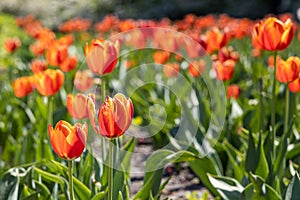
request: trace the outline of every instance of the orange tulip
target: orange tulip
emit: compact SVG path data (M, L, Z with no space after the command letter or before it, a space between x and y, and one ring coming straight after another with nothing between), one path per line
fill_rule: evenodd
M171 78L169 77L177 76L178 73L180 69L180 65L177 63L168 63L163 66L163 71L166 77Z
M276 77L278 81L284 83L288 83L298 78L300 71L300 60L298 57L292 56L294 57L289 57L286 61L282 60L278 63L276 70Z
M62 86L64 82L64 75L62 71L58 70L57 70L48 69L43 72L38 72L40 73L35 74L35 84L36 88L41 95L48 96L53 95L59 91Z
M61 120L56 124L54 130L50 124L48 126L48 133L53 150L55 151L58 156L62 158L67 160L71 160L79 157L82 153L85 147L87 138L88 131L88 127L86 123L84 125L77 123L73 126L71 126L68 122Z
M57 66L61 64L66 58L67 60L68 54L68 49L67 45L63 44L64 43L55 42L49 47L46 53L46 59L49 64L53 66Z
M77 71L75 75L74 81L74 85L76 89L82 92L84 92L88 90L92 85L94 82L93 74L92 74L90 70L85 70L81 71Z
M34 59L36 60L32 60L31 65L30 63L31 69L33 72L33 73L37 73L43 71L45 71L47 68L47 64L45 60L44 60Z
M295 80L288 84L288 86L291 92L297 93L295 92L300 92L300 76L299 74L298 78L295 79Z
M159 64L163 64L168 60L170 56L170 52L164 51L156 51L153 55L154 62Z
M31 76L26 76L18 78L17 79L13 81L12 85L14 92L16 96L16 97L21 98L26 96L32 92L34 88L34 78Z
M213 28L209 30L206 34L206 41L207 45L206 49L209 54L216 50L220 50L219 49L227 44L227 40L226 33L218 28L217 27L213 27Z
M240 92L240 87L238 85L232 84L231 86L230 84L227 88L227 98L233 98L237 99L239 97L241 90Z
M218 59L222 62L227 61L225 60L231 59L235 61L237 61L239 59L239 55L238 52L233 51L233 49L230 45L229 47L222 47L218 53Z
M77 62L77 57L75 56L71 56L73 57L69 57L65 59L61 64L60 62L59 68L64 72L68 72L72 70L76 67L78 60Z
M188 69L191 76L196 77L197 77L203 73L205 69L206 64L204 60L200 60L198 61L194 61L190 63Z
M5 46L6 51L10 53L14 52L17 49L21 46L21 41L17 38L9 38L11 39L7 39L4 44Z
M294 31L293 22L289 19L284 22L283 22L278 19L273 17L269 17L264 21L260 21L259 23L255 24L254 29L252 35L253 39L256 40L262 49L270 51L282 50L287 48L291 42L293 37Z
M131 100L120 93L118 93L112 98L108 96L101 106L98 112L98 121L99 127L96 126L95 117L95 107L94 100L89 97L88 100L89 116L91 124L97 133L107 138L112 139L119 137L124 134L129 127L132 121L133 115L133 105Z
M235 61L234 61L230 59L223 62L219 61L215 61L213 64L213 68L215 69L216 75L216 79L221 80L228 80L232 77L235 67Z
M119 42L117 41L114 43L108 41L92 40L91 44L86 44L84 48L84 52L88 66L93 73L97 73L101 75L104 75L112 72L117 64L119 52Z
M70 115L75 119L81 119L86 118L88 117L87 100L87 96L86 96L83 94L77 94L73 96L72 94L68 94L66 102L66 106Z

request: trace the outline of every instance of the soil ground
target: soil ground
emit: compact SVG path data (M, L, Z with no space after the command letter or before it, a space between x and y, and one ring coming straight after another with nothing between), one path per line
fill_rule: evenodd
M188 199L188 194L193 193L193 197L200 199L207 190L201 183L200 181L193 173L190 169L187 163L181 163L177 164L172 164L165 166L164 173L162 183L171 176L170 180L162 192L160 199L181 200ZM143 184L144 172L142 172L144 168L147 158L142 156L140 157L133 157L131 167L131 194L132 196L138 192L141 188ZM153 151L151 143L139 143L135 148L135 152L151 152Z

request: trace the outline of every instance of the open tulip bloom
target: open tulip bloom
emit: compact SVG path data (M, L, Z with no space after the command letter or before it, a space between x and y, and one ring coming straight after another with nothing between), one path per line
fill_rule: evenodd
M85 147L88 132L88 128L86 123L82 125L78 123L73 126L71 126L68 122L61 120L56 124L54 130L51 125L48 125L48 132L51 144L56 154L60 157L67 160L72 160L79 157L82 153Z
M118 93L112 98L108 96L100 107L98 111L98 118L97 116L99 126L96 125L95 116L96 112L94 99L90 97L88 99L88 104L89 116L91 124L94 129L98 134L110 139L113 139L119 137L124 134L129 127L131 123L133 115L133 105L131 100L120 93Z

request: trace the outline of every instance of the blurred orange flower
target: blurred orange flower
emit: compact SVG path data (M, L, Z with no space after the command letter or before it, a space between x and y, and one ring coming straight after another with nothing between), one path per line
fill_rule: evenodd
M71 160L80 157L85 147L88 133L88 127L86 123L82 125L82 124L77 123L73 126L71 126L68 122L61 120L56 124L54 130L50 124L48 126L48 133L52 147L55 152L59 157L67 160Z
M206 32L206 41L207 45L206 50L209 54L216 50L218 50L222 47L226 45L228 41L227 42L227 37L225 32L216 27L214 27L212 28Z
M235 67L235 61L231 59L230 59L223 62L222 62L218 60L213 62L213 67L216 73L216 79L225 81L230 79L232 77Z
M283 22L278 19L273 17L270 17L265 20L255 24L254 29L252 35L253 39L256 40L262 49L270 51L282 50L287 48L291 42L293 37L294 31L293 22L289 19L284 22Z
M94 82L94 80L92 72L89 70L84 70L82 71L77 71L74 78L74 85L78 91L84 92L88 90Z
M74 119L79 119L88 118L87 100L87 96L86 96L83 94L77 93L79 94L77 94L73 96L72 94L68 94L66 102L66 106L69 113Z
M233 98L237 99L239 96L241 91L239 86L235 84L231 84L233 85L229 85L227 88L227 97L228 99Z
M99 109L98 114L98 121L99 127L96 126L95 117L95 107L94 100L89 97L88 100L89 116L91 124L97 133L101 135L110 139L113 139L122 135L123 135L130 125L132 120L134 111L132 102L130 98L126 98L123 94L118 93L112 98L108 96Z
M163 66L163 71L166 77L171 78L169 77L177 76L180 69L180 65L177 63L168 63Z
M87 43L84 48L84 52L85 56L88 66L93 73L98 73L96 74L104 75L112 72L114 69L118 61L118 59L120 48L118 40L114 43L108 41L92 40L90 44Z
M35 84L36 88L40 94L45 96L49 96L53 95L59 91L62 86L64 82L64 75L62 71L58 70L47 69L45 71L37 73L34 75L35 79Z
M297 93L295 92L300 92L300 75L298 75L298 76L295 80L288 84L289 90L292 92Z
M293 57L289 57L286 61L282 60L278 63L276 70L276 77L278 81L284 83L288 83L298 78L300 71L300 60L298 57L294 56Z
M170 56L170 52L164 51L158 51L154 52L153 56L154 62L160 64L164 64L168 60Z
M30 66L33 73L37 73L43 71L45 71L47 68L47 64L45 60L37 59L33 59L30 65Z
M73 57L67 57L62 63L61 62L59 66L62 71L64 72L68 72L72 70L76 67L78 60L77 62L77 57L75 56L71 56Z
M52 66L57 66L61 64L68 56L68 49L67 45L64 44L59 42L55 42L47 49L46 54L46 59L48 63Z
M14 80L12 84L13 89L16 97L21 98L26 96L31 93L34 89L34 77L30 76L23 76L25 77L21 77Z
M197 77L203 73L205 69L206 64L204 60L200 59L201 60L191 62L189 65L188 69L191 76L196 77Z
M21 42L19 38L10 38L6 40L4 44L5 48L6 51L10 53L14 52L17 49L21 46Z

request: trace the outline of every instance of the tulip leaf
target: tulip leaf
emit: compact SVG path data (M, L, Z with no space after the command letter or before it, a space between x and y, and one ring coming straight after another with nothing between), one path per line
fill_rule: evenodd
M60 176L52 174L36 167L32 168L45 179L49 181L58 183L63 186L64 186L64 182L62 178Z
M263 178L257 175L255 175L250 172L249 174L251 182L253 185L253 199L261 199L268 200L270 199L275 200L279 200L281 199L279 195L270 185L266 184Z
M74 189L74 191L78 199L86 199L91 197L91 192L82 182L77 179L78 178L73 177Z
M36 180L33 180L35 184L36 188L36 189L39 193L42 197L43 196L44 199L49 199L51 197L51 193L45 184L42 183Z
M209 173L208 176L209 180L211 183L216 189L220 195L224 200L237 200L241 199L241 196L244 189L242 185L240 185L238 181L235 179L229 177L210 175Z
M255 175L256 174L260 176L265 179L266 179L269 173L269 168L265 153L262 140L262 137L261 134L259 139L258 146L258 151L259 159L258 166L255 171Z
M274 168L273 171L274 175L279 175L281 176L283 169L285 165L285 160L288 144L288 139L290 136L292 132L292 128L294 123L294 117L287 131L282 135L276 153L277 156L274 164Z
M298 200L300 196L300 189L299 191L300 185L300 180L299 175L297 172L293 177L288 186L285 196L285 200Z
M0 196L3 200L6 199L18 199L18 195L20 180L18 177L14 176L13 176L9 173L7 173L2 179L0 183Z
M298 144L290 144L287 149L286 159L289 160L299 155L300 155L300 143L296 143Z
M105 198L107 193L106 191L102 191L93 196L91 200L101 200Z
M252 132L251 131L249 132L248 147L246 155L245 166L246 171L251 172L249 171L254 172L256 169L259 161L259 157L258 150L256 148Z

